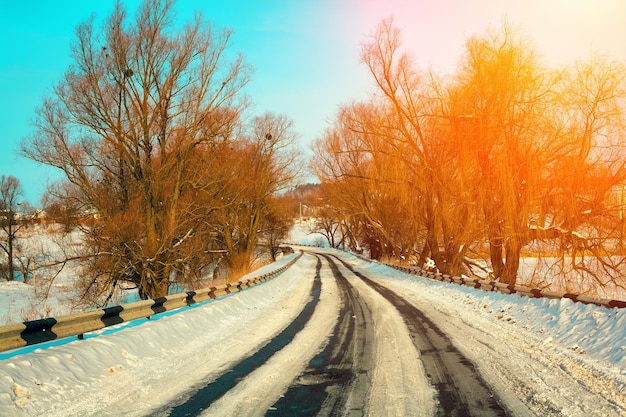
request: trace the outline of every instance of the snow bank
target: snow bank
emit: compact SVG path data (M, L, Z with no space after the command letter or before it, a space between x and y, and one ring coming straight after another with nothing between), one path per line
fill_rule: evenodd
M68 339L61 345L40 348L0 361L0 416L71 416L102 415L108 411L111 415L143 415L152 407L156 408L173 400L203 378L220 373L227 367L257 348L259 344L284 328L307 300L310 293L310 286L300 285L299 262L278 278L274 279L229 296L156 316L151 320L138 320L125 323L85 335L85 340ZM116 406L105 412L108 403L116 401Z
M368 267L376 275L402 282L402 286L408 286L420 291L429 293L447 304L461 305L463 309L463 316L477 315L500 321L517 328L523 333L531 334L550 343L557 343L580 354L588 354L599 360L626 367L626 310L615 308L611 309L574 302L569 299L555 299L522 297L515 294L509 295L496 292L488 292L465 286L434 281L397 272L386 266L375 263Z
M506 403L512 404L512 415L527 416L529 410L539 416L601 417L626 415L626 310L575 303L568 299L539 299L484 291L460 285L435 281L398 272L390 267L360 260L355 257L354 261L369 274L373 275L416 305L450 336L453 342L479 369L486 380Z

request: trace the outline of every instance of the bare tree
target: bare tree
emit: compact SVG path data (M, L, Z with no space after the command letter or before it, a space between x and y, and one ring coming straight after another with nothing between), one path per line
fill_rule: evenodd
M623 210L624 204L623 193L626 176L625 158L626 94L626 66L594 55L590 60L579 62L561 72L551 119L550 154L547 165L549 174L543 176L545 186L539 206L540 212L533 225L532 234L539 242L552 242L548 248L560 256L547 256L542 259L542 268L549 268L562 287L569 288L574 284L578 291L587 292L610 284L625 287L626 263L623 252Z
M391 20L384 20L364 46L361 55L375 82L376 91L368 103L353 103L342 108L334 124L315 145L318 152L313 165L327 195L350 221L352 232L378 256L416 257L419 263L430 257L442 272L457 274L479 270L507 283L516 283L523 249L538 255L545 248L557 260L548 266L563 277L573 271L572 278L590 277L596 284L617 283L623 275L624 197L624 112L626 99L624 64L609 63L597 57L563 72L544 68L530 43L505 23L502 28L469 38L457 73L445 79L418 71L411 56L401 50L400 33ZM474 261L486 252L485 262ZM541 263L550 263L548 256Z
M463 272L465 255L476 237L474 206L463 201L468 190L456 181L459 173L458 164L454 157L455 148L448 139L454 133L441 103L445 98L435 76L420 72L410 55L401 49L400 31L395 27L392 20L385 20L380 24L371 38L363 47L362 58L370 71L377 87L377 95L368 103L359 103L344 107L337 118L336 128L326 135L320 148L324 153L318 160L317 171L324 181L332 181L335 187L360 189L357 193L344 190L339 195L350 196L352 222L357 218L363 218L362 230L372 253L376 255L407 258L416 257L421 264L431 257L442 272L458 274Z
M252 120L248 136L230 147L222 161L225 169L232 170L232 174L226 175L223 180L228 193L223 198L224 203L216 212L217 232L228 254L229 267L235 275L247 273L254 263L254 253L259 235L272 228L267 219L278 220L280 211L273 203L273 197L277 192L287 189L298 175L299 169L295 166L296 156L292 150L296 137L291 120L283 116L268 113Z
M370 249L370 255L375 257L401 255L412 249L419 234L415 228L420 229L420 225L414 209L417 202L417 194L413 192L415 184L411 179L412 173L398 148L403 148L386 135L383 124L384 115L375 104L356 104L342 108L336 123L316 145L318 154L312 168L324 182L323 191L327 200L332 202L341 218L336 221L343 229L342 235L347 239L354 240L355 236L362 236L367 242L362 243ZM356 246L352 242L349 246Z
M337 208L329 205L316 209L316 219L314 231L322 234L329 244L329 247L334 248L340 247L344 240L342 234L342 221L340 212Z
M268 214L264 217L263 226L259 231L260 239L260 244L264 245L272 261L276 260L279 252L282 250L281 246L285 241L294 222L296 216L290 206L292 202L287 199L283 196L276 195L271 197L268 202Z
M101 31L96 30L93 19L77 28L77 41L72 46L73 64L38 111L35 134L23 144L23 152L34 160L59 168L65 175L65 184L51 191L63 202L95 213L99 220L94 227L86 230L91 267L86 289L95 296L110 289L118 282L128 281L136 285L142 297L155 297L167 294L171 278L188 263L192 247L201 246L207 216L216 208L197 204L216 204L214 196L221 188L208 173L211 163L203 164L207 169L197 170L199 154L211 158L210 151L220 144L231 139L245 103L241 90L248 80L248 69L241 57L227 53L232 32L215 30L198 15L178 33L173 24L173 1L147 0L140 5L134 21L129 19L123 6L119 1Z
M19 219L19 210L21 203L19 199L22 193L20 184L18 179L12 176L2 176L0 179L0 227L3 232L5 239L0 239L0 247L7 258L7 268L0 268L0 273L3 278L12 282L15 278L15 252L18 236L18 232L27 224Z
M451 117L467 116L463 123L468 134L460 144L462 149L469 158L467 162L474 165L473 186L478 192L474 201L482 211L490 253L490 261L495 277L507 283L515 283L517 275L521 250L523 246L532 206L545 155L544 142L547 138L542 119L549 101L553 81L543 72L531 47L505 24L500 31L490 31L485 35L471 37L466 43L467 52L459 70L453 96L455 100L455 113Z

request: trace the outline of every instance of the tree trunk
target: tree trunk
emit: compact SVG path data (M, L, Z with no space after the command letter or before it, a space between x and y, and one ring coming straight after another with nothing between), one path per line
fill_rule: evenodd
M14 220L14 213L10 210L8 218L8 227L7 240L8 252L7 250L8 258L8 281L14 281L15 277L13 258L13 254L14 238L15 232L13 228Z
M495 279L501 278L504 270L504 264L502 251L503 251L502 237L490 237L489 241L490 259Z
M519 238L514 236L508 239L506 245L506 263L501 278L501 282L512 285L516 283L520 260L521 249L522 247L521 242Z

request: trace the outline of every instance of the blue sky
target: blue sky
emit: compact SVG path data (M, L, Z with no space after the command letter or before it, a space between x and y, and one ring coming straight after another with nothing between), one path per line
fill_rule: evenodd
M247 92L255 104L251 110L258 115L267 111L288 115L294 121L303 149L309 149L313 141L322 134L341 104L366 97L372 87L365 68L359 62L360 45L381 19L392 16L404 33L405 44L414 54L417 63L425 68L432 67L439 73L451 72L462 55L465 38L491 27L499 27L504 18L528 35L550 64L561 65L589 56L592 51L604 53L617 60L626 61L626 0L420 0L178 0L176 7L178 19L188 21L198 9L218 28L228 27L234 30L234 50L242 52L255 71ZM24 199L37 206L49 180L58 174L19 155L19 142L32 132L31 122L36 108L60 78L70 63L69 46L74 39L74 28L92 14L101 19L111 13L114 0L73 0L39 1L0 0L0 175L12 175L19 179L24 189ZM133 12L140 0L128 0L123 3Z

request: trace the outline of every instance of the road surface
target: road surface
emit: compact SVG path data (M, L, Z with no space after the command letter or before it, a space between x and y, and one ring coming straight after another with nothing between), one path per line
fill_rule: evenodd
M225 369L222 374L211 378L158 410L153 415L178 417L202 415L331 416L431 415L440 416L507 416L507 408L484 381L473 364L452 344L450 340L420 309L392 290L356 269L336 255L311 252L306 255L316 260L301 278L301 284L310 288L308 300L291 323L248 355ZM276 375L277 364L285 354L293 363L291 375ZM312 342L294 359L294 353L288 353L291 344L299 345L303 336ZM318 329L315 335L306 335L307 329Z

